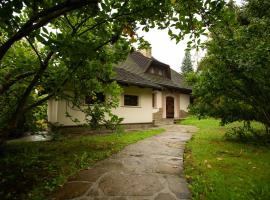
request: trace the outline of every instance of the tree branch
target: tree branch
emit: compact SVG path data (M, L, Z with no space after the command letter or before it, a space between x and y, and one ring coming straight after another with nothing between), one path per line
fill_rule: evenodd
M66 2L58 4L57 5L47 9L43 10L30 18L20 29L17 33L7 40L0 48L0 62L10 47L17 41L28 35L30 33L40 28L48 23L52 20L66 13L84 6L91 5L96 6L98 1L99 0L67 0Z
M53 51L49 52L47 56L44 60L42 64L40 66L39 70L36 72L34 77L26 89L21 97L18 101L15 112L12 115L10 121L9 119L8 129L11 130L15 127L16 127L26 103L27 99L35 85L41 77L47 68L49 63L49 61L54 53Z
M135 14L141 11L142 10L138 10L136 11L128 13L125 13L119 14L109 19L106 19L97 23L90 27L84 30L80 33L77 35L80 36L89 31L92 30L97 27L107 22L109 22L120 17L126 16L130 15Z
M42 104L48 100L56 94L54 93L52 93L48 95L42 99L39 100L29 106L24 109L23 108L23 112L27 112L32 109Z
M76 29L75 26L74 27L68 18L66 14L65 13L64 17L70 27L71 27L73 33L74 32L75 32Z
M41 65L42 63L42 59L38 51L34 45L30 40L28 37L25 37L28 42L37 56L40 63Z
M31 76L35 74L35 72L25 72L25 73L18 75L13 79L9 81L10 82L4 84L0 84L0 94L2 94L6 92L10 87L18 81L27 77Z

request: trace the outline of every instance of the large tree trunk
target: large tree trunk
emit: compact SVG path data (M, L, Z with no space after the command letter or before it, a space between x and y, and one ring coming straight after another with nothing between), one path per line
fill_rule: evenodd
M54 52L50 51L48 54L44 60L44 61L40 63L40 66L38 70L35 74L35 75L22 95L17 104L14 113L12 113L11 117L8 122L7 126L1 131L0 136L0 142L4 143L4 142L10 134L19 128L19 123L22 119L22 118L25 113L24 113L28 98L31 93L31 92L43 74L47 68L49 64L49 62Z

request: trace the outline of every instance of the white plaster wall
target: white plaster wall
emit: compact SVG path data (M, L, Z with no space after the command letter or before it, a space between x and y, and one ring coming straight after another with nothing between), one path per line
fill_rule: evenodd
M156 91L156 108L152 109L152 89L148 88L141 88L133 86L131 87L123 87L124 92L120 98L119 107L111 111L120 117L124 118L123 123L149 123L153 121L152 113L157 112L159 108L163 107L163 118L166 118L166 97L170 96L174 97L174 117L177 118L179 117L179 111L182 110L188 112L188 108L190 101L190 95L177 93L178 92L160 91ZM57 100L49 100L48 105L48 120L53 123L57 122L62 125L68 126L73 125L78 125L78 123L74 123L70 118L66 117L65 112L67 111L70 115L84 123L85 117L84 113L75 108L72 108L71 104L63 100L55 101ZM139 96L139 106L124 106L123 97L124 94L136 95Z
M156 107L152 109L153 114L154 113L158 112L161 107L162 109L162 92L160 91L154 91L154 92L156 95Z
M184 110L182 111L188 112L188 107L190 103L190 95L186 94L180 94L180 110Z
M85 123L85 114L78 109L79 108L72 107L72 103L68 102L65 100L60 100L58 103L58 120L59 124L67 126L72 126L81 124ZM72 120L77 119L81 122L77 123L73 122ZM68 112L68 114L72 116L72 119L68 117L66 116L66 112Z
M47 112L48 120L49 122L56 123L57 121L58 105L58 101L52 99L48 101L48 107Z
M157 108L162 108L162 92L160 91L156 91L156 102Z
M77 109L76 108L72 108L72 104L68 102L65 100L49 100L48 105L48 110L47 115L48 113L48 121L54 123L58 123L61 125L68 126L72 126L81 124L85 123L85 114ZM77 119L81 122L77 123L73 122L70 118L66 116L66 112L70 113L68 114L74 117L71 118L73 119Z
M121 95L119 105L117 108L112 110L112 114L113 113L120 117L124 118L123 123L148 123L152 122L152 89L148 88L141 88L131 86L133 87L124 87L123 89L124 93ZM85 122L85 117L84 113L73 107L72 108L72 104L64 100L49 100L48 105L48 120L53 123L57 122L62 125L67 126L71 126L81 124ZM139 96L139 106L124 106L123 97L124 94L136 95ZM66 111L74 118L78 119L82 123L75 123L68 117L66 117Z
M129 87L123 87L124 92L123 93L120 98L120 102L119 105L116 109L112 110L113 113L118 116L124 118L123 122L121 123L148 123L152 122L152 89L148 88L141 88L133 86ZM136 95L139 96L139 106L124 106L124 94L132 95Z

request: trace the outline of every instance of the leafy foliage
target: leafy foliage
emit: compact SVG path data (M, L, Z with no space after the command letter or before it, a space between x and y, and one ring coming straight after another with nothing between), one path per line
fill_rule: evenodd
M270 127L270 105L268 102L270 98L270 84L269 80L270 72L270 50L269 52L270 41L269 37L270 31L270 18L269 13L270 9L270 5L268 1L260 0L249 0L245 5L239 8L230 3L223 11L223 21L217 24L210 29L211 35L211 39L207 44L207 55L201 62L199 66L200 70L197 74L190 76L190 81L194 83L193 90L195 98L195 104L192 108L193 112L201 116L206 115L221 118L223 124L239 120L243 120L248 121L255 120L262 123L266 126Z

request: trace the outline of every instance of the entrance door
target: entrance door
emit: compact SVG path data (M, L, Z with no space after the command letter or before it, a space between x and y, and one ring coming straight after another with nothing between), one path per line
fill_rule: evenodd
M166 118L174 118L174 98L172 97L166 97Z

